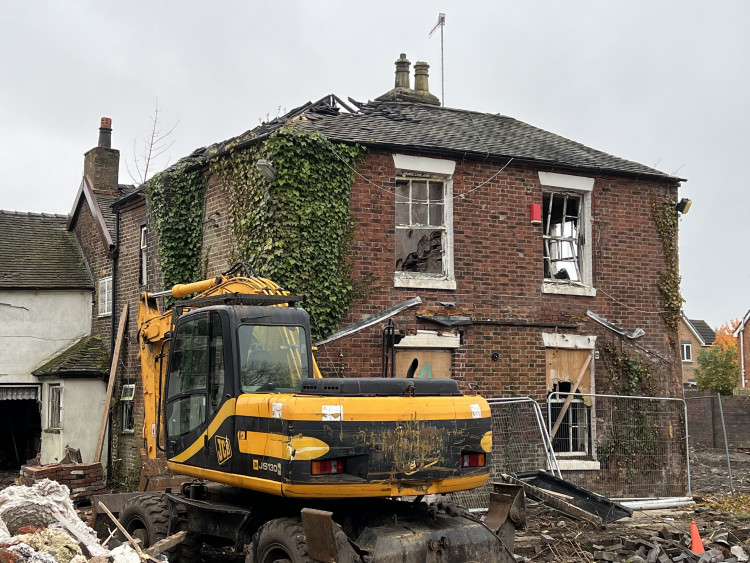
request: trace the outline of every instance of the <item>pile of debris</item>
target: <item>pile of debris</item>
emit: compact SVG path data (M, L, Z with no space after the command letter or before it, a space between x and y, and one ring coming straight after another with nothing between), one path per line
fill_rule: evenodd
M122 544L111 551L100 544L94 531L81 520L76 513L69 495L69 489L55 481L42 480L31 486L12 486L0 491L0 560L4 563L94 563L141 563L141 557L130 545Z

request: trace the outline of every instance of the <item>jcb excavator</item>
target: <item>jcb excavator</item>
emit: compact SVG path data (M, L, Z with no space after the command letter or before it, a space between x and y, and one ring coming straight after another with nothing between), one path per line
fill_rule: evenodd
M313 355L307 312L294 305L300 300L272 282L237 266L217 278L173 287L170 291L142 295L138 314L138 339L145 409L144 444L149 460L164 456L172 473L194 478L185 482L179 492L139 493L99 497L115 513L124 529L146 546L184 529L188 538L169 554L170 560L197 561L200 544L227 545L247 554L248 563L335 561L340 563L512 561L512 537L507 522L499 535L453 503L422 503L424 496L473 489L488 481L492 438L490 409L483 397L462 394L455 380L405 377L367 378L322 378ZM160 313L156 299L167 296L182 298L197 293L196 297L176 302L170 311ZM503 522L515 500L506 498Z

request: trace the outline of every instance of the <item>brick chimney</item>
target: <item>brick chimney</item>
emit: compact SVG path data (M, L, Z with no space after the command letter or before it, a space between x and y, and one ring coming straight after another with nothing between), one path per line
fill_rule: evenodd
M441 105L440 100L429 92L428 82L429 66L426 62L418 62L414 64L415 72L415 89L410 89L410 61L406 58L406 54L402 53L399 59L395 62L396 68L395 84L394 88L376 99L380 101L396 101L419 102L434 105Z
M116 149L111 148L112 119L102 116L99 131L98 145L84 154L84 175L95 192L107 193L118 196L118 180L120 152Z

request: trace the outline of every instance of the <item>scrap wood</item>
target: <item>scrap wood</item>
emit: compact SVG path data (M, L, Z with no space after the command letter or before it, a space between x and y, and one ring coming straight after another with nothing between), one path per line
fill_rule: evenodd
M145 559L155 563L160 563L158 560L143 552L140 547L139 544L127 531L112 513L102 502L99 502L99 506L110 518L134 549L141 559Z
M187 531L183 530L158 541L152 546L145 550L146 554L153 557L179 544L184 541L188 533Z

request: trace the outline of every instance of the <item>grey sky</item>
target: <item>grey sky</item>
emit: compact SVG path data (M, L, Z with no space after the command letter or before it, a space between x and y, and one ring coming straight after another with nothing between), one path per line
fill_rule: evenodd
M412 2L228 1L159 0L122 2L41 0L5 2L0 10L0 81L0 209L68 214L81 179L84 152L96 144L100 116L113 118L113 146L122 150L121 182L130 182L124 162L133 163L135 145L147 136L157 98L165 128L177 122L173 147L157 165L157 170L198 147L242 133L266 118L331 93L366 101L393 87L394 60L404 51L412 62L423 59L431 64L431 91L440 96L440 34L427 37L440 11L445 12L445 93L447 106L508 115L590 146L688 179L680 194L693 200L693 207L681 222L681 263L687 315L703 319L715 327L727 319L742 316L750 307L750 263L746 247L750 193L741 168L750 152L750 120L747 101L750 88L750 3L745 1L537 0Z

